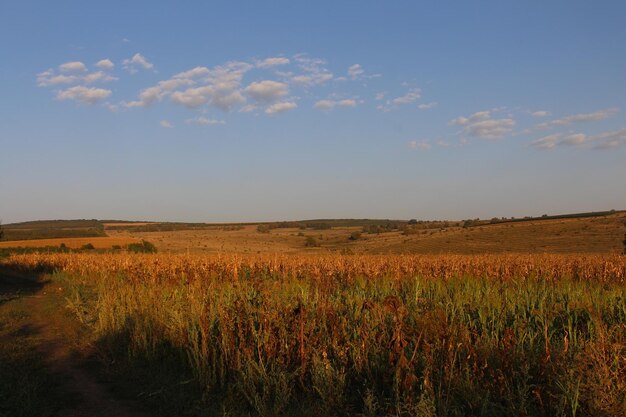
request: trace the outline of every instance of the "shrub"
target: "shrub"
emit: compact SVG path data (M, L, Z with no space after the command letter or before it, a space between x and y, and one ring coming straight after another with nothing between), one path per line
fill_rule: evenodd
M257 232L262 233L269 233L271 229L269 225L265 224L259 224L257 227Z
M357 231L355 231L351 233L348 239L352 241L355 241L360 239L361 237L361 232Z
M142 239L141 243L133 243L126 246L126 247L129 252L136 253L156 253L157 251L156 247L151 243L147 241L143 240Z
M95 248L92 243L88 243L86 244L81 247L81 250L94 250Z
M308 247L318 247L319 245L317 241L314 237L310 236L308 236L305 241L305 246Z

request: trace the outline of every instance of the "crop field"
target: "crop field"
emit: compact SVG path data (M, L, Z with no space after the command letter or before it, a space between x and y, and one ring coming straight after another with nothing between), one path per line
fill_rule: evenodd
M47 273L54 286L64 291L66 308L83 327L108 379L151 410L150 415L337 416L614 416L626 414L626 257L616 254L593 255L535 254L448 255L343 255L318 252L300 254L43 254L13 255L1 261L1 267L14 271Z

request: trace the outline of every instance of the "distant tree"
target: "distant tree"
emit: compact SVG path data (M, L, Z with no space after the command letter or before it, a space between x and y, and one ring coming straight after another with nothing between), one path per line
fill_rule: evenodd
M409 225L413 225L417 224L417 220L415 219L410 219L408 222Z
M141 243L133 243L126 246L126 247L129 252L138 253L156 253L157 249L154 244L144 240L142 240Z
M310 236L308 236L305 241L305 246L308 247L315 247L319 246L318 242L317 241L314 237Z
M94 245L90 243L88 243L84 245L80 248L83 250L91 250L95 249Z
M4 231L2 226L2 222L0 220L0 241L4 236Z
M626 235L625 233L623 242L624 248L623 252L626 256Z
M270 231L270 226L266 224L259 224L257 227L257 232L262 233L269 233Z

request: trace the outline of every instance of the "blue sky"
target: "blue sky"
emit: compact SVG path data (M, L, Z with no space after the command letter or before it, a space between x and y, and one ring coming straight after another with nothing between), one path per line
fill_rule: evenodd
M104 218L182 221L242 221L345 217L445 219L533 215L626 208L626 24L626 1L405 1L139 2L2 1L0 5L0 218L5 222L57 218Z

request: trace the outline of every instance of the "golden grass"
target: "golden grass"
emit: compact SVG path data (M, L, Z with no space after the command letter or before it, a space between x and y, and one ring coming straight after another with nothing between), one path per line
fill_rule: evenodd
M78 249L87 244L92 244L97 249L109 249L115 245L124 246L133 243L137 243L141 241L136 238L128 236L118 236L114 237L96 237L74 238L65 238L45 239L31 240L9 241L4 241L0 242L0 248L26 247L31 248L54 246L59 246L63 244L72 249Z
M625 233L626 214L618 213L604 217L548 220L500 224L468 228L453 227L440 230L424 230L412 235L404 235L400 232L373 234L363 233L360 240L352 241L348 239L352 232L361 231L361 227L343 227L326 230L274 229L269 233L258 233L255 226L246 226L239 230L228 230L213 229L161 232L106 231L112 236L141 238L154 243L160 252L187 253L234 253L245 254L285 252L293 253L346 252L361 254L395 254L399 253L414 254L443 254L447 253L466 254L509 253L620 253L623 249L622 241ZM307 236L315 237L320 246L316 248L306 248L304 243Z
M205 394L189 401L214 401L230 415L282 415L461 416L465 415L602 416L626 415L626 255L493 254L489 255L339 255L320 252L304 254L205 255L163 254L43 254L13 255L1 262L18 269L59 271L76 290L67 303L82 321L90 325L110 364L141 359L143 372L160 372L165 358L177 361L189 370ZM162 388L164 406L174 407L168 415L178 415L183 404L170 404L168 389L180 383L180 374L174 371Z

